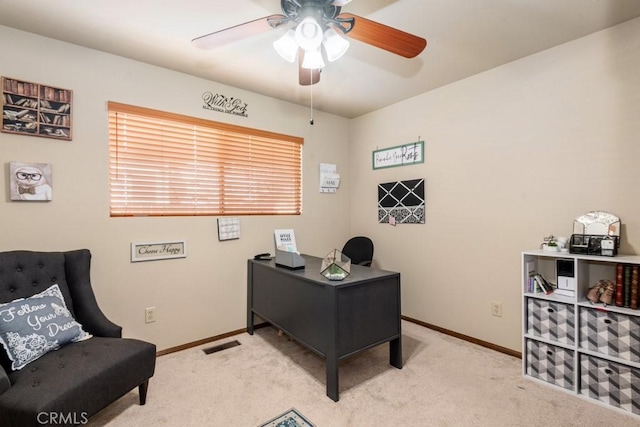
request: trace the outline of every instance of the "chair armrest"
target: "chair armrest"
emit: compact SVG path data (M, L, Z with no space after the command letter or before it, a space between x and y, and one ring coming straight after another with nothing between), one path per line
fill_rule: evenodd
M83 327L88 332L95 336L121 338L122 334L122 328L109 320L100 309L98 305L91 285L90 276L90 267L91 255L90 251L86 249L65 252L65 268L69 289L73 304L73 313L76 319Z
M11 388L11 383L7 373L6 372L2 366L0 366L0 395Z

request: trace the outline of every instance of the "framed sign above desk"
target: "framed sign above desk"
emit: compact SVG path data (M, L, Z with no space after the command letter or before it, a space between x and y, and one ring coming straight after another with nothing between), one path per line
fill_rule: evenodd
M373 151L372 155L373 169L378 169L424 163L424 141L417 141L411 143L384 149Z

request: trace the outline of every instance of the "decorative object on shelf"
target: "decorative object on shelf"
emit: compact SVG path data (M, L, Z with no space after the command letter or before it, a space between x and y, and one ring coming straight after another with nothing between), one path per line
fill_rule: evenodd
M605 306L612 304L614 300L614 294L616 287L615 283L610 280L599 280L594 286L588 289L586 296L592 305L601 301Z
M533 272L530 275L530 283L529 288L530 292L542 292L548 295L553 294L555 287L550 283L540 274Z
M52 200L52 168L51 164L37 163L10 162L10 194L11 200L18 201L48 201Z
M638 302L639 287L640 265L627 263L623 264L619 262L616 266L615 295L614 301L616 306L634 309L638 309L640 305Z
M621 222L618 217L610 213L602 211L592 211L579 217L574 221L573 232L570 242L570 252L576 254L596 255L605 256L616 256L620 244Z
M351 260L338 249L334 249L323 258L321 265L321 274L330 280L335 281L343 280L350 275Z
M559 251L559 248L558 243L554 235L550 235L544 238L543 237L543 242L541 245L541 247L544 251L555 252Z
M10 78L2 77L2 95L3 101L2 132L9 133L44 137L67 140L72 140L72 91L49 86Z
M555 292L560 295L571 297L575 297L577 286L575 264L576 264L574 259L566 259L558 258L556 261L556 288Z
M565 237L557 237L553 235L548 236L543 238L543 243L541 243L540 248L546 251L553 252L568 252L568 248L566 246L568 239Z
M414 179L412 180L384 183L378 185L378 223L409 224L425 224L425 179Z
M563 236L559 236L555 238L557 239L556 240L559 252L568 252L569 250L567 246L568 240L568 238Z

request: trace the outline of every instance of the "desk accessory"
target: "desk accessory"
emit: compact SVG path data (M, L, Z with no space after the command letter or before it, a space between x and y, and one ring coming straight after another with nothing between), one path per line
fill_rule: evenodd
M280 229L274 231L275 247L275 260L276 266L292 269L305 269L305 260L300 254L297 249L294 231L293 229Z
M588 255L610 256L611 257L616 256L620 243L621 222L618 217L610 213L602 211L592 211L577 218L574 222L574 230L570 240L570 253Z
M351 259L337 249L334 249L323 258L321 265L321 274L330 280L335 281L343 280L350 275Z

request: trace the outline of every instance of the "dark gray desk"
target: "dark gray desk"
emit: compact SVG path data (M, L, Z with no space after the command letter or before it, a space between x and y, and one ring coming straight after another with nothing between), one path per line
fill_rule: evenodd
M247 328L249 335L254 333L254 319L256 315L280 329L319 355L326 359L326 373L327 395L335 401L339 401L338 370L339 361L362 351L384 343L390 342L390 365L402 369L400 273L373 269L355 265L351 266L351 275L342 281L329 281L320 274L321 258L304 255L306 268L302 270L290 270L276 266L274 261L248 261L248 287Z

